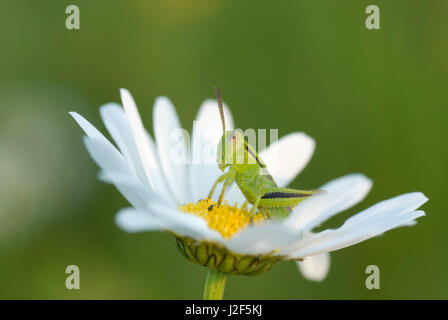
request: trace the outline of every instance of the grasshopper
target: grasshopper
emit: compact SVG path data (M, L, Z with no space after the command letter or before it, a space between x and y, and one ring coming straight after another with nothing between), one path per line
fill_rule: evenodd
M222 121L223 135L218 145L217 156L217 160L220 170L224 172L228 166L228 171L221 175L214 184L208 196L211 199L218 183L224 183L217 204L221 206L226 189L235 181L241 191L247 200L243 205L244 208L249 202L253 206L250 212L251 220L257 209L263 213L266 217L275 219L287 217L295 206L305 199L323 191L317 190L298 190L278 187L275 181L268 171L265 165L259 156L249 143L245 139L243 133L237 130L226 130L221 94L219 88L215 88L220 116Z

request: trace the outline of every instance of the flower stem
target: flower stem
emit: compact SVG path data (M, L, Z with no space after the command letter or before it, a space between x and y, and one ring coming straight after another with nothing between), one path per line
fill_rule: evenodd
M222 300L224 293L225 286L227 277L226 274L219 271L215 269L208 269L205 285L204 289L203 300Z

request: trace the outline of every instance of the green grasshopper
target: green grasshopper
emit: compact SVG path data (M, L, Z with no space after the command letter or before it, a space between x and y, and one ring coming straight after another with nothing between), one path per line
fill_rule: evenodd
M218 183L223 183L222 191L219 197L217 205L221 205L224 197L225 191L234 180L245 197L247 201L243 204L243 208L249 203L253 205L250 214L252 219L257 209L269 218L286 218L290 213L292 208L308 197L323 192L319 190L305 191L278 187L272 176L268 172L266 166L256 152L245 139L244 134L237 130L232 130L226 131L224 115L220 90L215 88L223 130L223 135L219 143L217 153L217 161L220 169L223 171L228 167L228 171L223 174L217 179L210 192L207 198L211 198Z

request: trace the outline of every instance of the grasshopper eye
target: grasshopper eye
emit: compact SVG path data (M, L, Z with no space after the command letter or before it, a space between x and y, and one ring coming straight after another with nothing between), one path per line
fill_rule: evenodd
M228 131L226 134L226 136L225 140L227 144L230 143L235 142L237 138L236 134L237 133L233 132Z
M238 145L240 144L240 136L236 133L238 132L234 132L228 136L227 141L227 145L231 145L233 149L234 148Z

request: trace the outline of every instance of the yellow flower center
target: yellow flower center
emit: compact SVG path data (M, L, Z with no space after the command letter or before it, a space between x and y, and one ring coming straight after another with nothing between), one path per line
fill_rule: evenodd
M217 202L214 202L207 198L206 200L201 200L197 203L188 203L181 206L178 209L184 212L201 217L207 221L209 227L219 232L224 238L229 238L242 229L250 225L251 221L250 216L250 211L244 206L238 209L237 205L233 206L228 205L227 202L217 207ZM252 220L253 223L261 223L265 218L263 214L257 211Z

